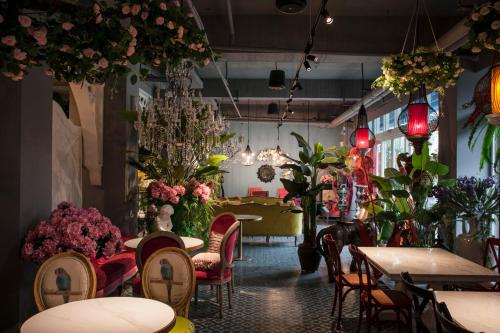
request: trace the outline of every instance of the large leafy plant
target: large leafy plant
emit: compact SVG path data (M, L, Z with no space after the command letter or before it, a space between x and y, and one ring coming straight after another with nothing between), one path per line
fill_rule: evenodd
M292 131L291 135L295 137L301 150L297 159L288 158L294 163L287 163L280 166L281 169L292 169L293 179L280 178L283 185L288 192L283 201L287 202L293 198L300 198L301 207L304 214L304 226L303 230L304 238L304 245L311 247L315 247L316 241L316 217L317 205L316 198L326 184L319 182L318 176L319 170L332 166L340 169L345 168L345 157L348 153L342 149L332 148L326 151L321 143L316 143L312 148L302 136Z

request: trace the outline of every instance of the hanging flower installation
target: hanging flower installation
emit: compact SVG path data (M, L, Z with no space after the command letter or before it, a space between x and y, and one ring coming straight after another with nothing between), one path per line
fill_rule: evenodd
M154 68L163 65L175 66L180 64L182 59L190 59L201 65L209 64L210 51L205 42L203 31L197 28L191 13L185 11L178 0L163 0L116 0L114 1L93 1L86 5L66 3L48 8L34 8L36 13L20 10L11 2L0 2L0 71L6 76L17 81L22 79L31 68L45 64L49 67L47 74L72 82L86 81L101 84L127 74L131 69L129 65L141 63ZM139 75L131 75L132 84L149 73L149 68L142 68Z
M500 51L500 1L498 1L493 4L490 2L486 2L480 6L474 9L468 18L466 24L469 28L468 36L469 40L465 47L465 48L470 49L472 53L479 53L485 49Z

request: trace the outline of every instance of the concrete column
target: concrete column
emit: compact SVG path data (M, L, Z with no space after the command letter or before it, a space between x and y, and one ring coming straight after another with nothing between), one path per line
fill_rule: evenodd
M51 209L52 170L52 80L44 74L42 69L35 69L20 82L14 82L0 74L0 149L3 157L0 166L0 212L2 212L0 239L1 248L0 255L0 286L2 286L2 305L0 309L0 331L16 331L17 324L22 322L35 312L32 287L36 266L22 261L20 255L20 249L27 230L40 221L48 217Z
M457 174L457 90L456 86L447 89L444 97L441 97L442 100L440 114L441 114L439 126L439 162L448 165L449 169L449 174L443 178L456 178Z

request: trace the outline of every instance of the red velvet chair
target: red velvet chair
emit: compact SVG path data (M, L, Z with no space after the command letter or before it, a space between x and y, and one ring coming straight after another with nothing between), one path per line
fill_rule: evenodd
M285 197L288 193L288 191L284 188L280 188L277 190L277 194L278 198L282 198L281 199Z
M233 267L234 251L238 236L238 232L240 227L240 223L232 213L222 213L214 219L209 228L209 238L208 252L198 254L192 258L195 264L196 272L195 305L197 304L198 294L198 285L217 285L217 297L219 305L219 311L221 319L223 315L223 286L227 285L229 308L233 307L232 306L233 279ZM218 262L214 262L205 268L201 268L196 264L203 261L199 259L205 257L218 258ZM216 252L216 244L218 249L218 255L213 256ZM222 239L219 238L219 235L223 235Z
M261 191L263 191L262 187L249 187L247 193L247 194L249 197L254 196L254 192Z

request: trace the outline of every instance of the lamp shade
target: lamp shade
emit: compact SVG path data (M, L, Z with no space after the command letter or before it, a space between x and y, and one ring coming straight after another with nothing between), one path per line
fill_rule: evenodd
M408 105L408 135L414 137L421 137L428 136L429 134L428 117L429 105L425 103L416 103Z
M357 128L355 132L356 147L359 149L364 149L369 148L369 129L367 128Z
M496 114L500 114L500 67L499 65L492 67L491 74L491 109L492 113Z
M271 70L269 80L269 88L275 90L281 90L285 88L285 72L282 70L274 69L276 70Z
M255 160L255 154L251 149L248 143L246 147L246 148L242 153L242 164L245 166L249 166L254 164Z
M375 137L374 133L370 130L368 126L367 113L363 104L358 113L357 125L356 129L352 132L349 140L352 147L358 148L361 153L366 154L374 146L375 142Z

